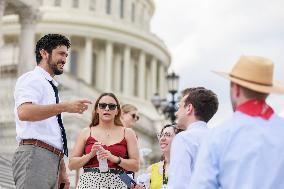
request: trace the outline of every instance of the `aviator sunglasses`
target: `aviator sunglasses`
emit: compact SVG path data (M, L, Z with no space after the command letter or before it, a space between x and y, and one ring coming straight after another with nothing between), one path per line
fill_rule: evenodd
M130 114L135 121L138 121L140 117L138 115L134 114Z
M98 106L100 109L106 109L107 105L109 109L110 110L115 110L116 109L118 105L111 103L107 104L109 103L99 103Z

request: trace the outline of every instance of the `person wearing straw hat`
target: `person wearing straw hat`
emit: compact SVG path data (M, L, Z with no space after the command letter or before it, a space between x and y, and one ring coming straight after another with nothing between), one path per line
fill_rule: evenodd
M279 117L265 101L269 93L284 93L284 87L273 81L273 65L272 61L266 58L253 56L242 56L235 65L230 73L216 71L215 73L231 81L230 90L231 100L234 112L233 116L229 120L212 130L209 137L201 148L197 160L194 172L189 188L198 189L215 189L219 188L230 189L277 189L284 188L284 139L283 135L284 131L284 119Z

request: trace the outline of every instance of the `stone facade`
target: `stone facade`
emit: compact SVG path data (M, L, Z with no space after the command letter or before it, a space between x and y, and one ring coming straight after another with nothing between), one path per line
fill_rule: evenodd
M60 84L60 93L62 100L86 97L94 101L101 92L115 92L122 103L131 103L138 107L141 117L135 129L139 138L140 148L152 149L152 153L146 156L142 169L146 167L151 162L159 158L159 149L156 138L156 134L162 125L161 118L151 104L150 99L155 92L159 92L161 96L165 97L167 89L164 82L166 73L170 63L170 55L164 43L150 31L150 21L155 9L153 0L0 0L0 85L3 90L0 91L0 103L1 107L0 122L0 143L1 147L0 154L10 160L16 147L13 108L13 90L17 76L31 69L36 65L34 53L35 41L47 33L60 33L70 38L72 45L69 54L68 62L65 66L65 74L57 78ZM72 148L79 130L89 125L92 108L82 115L64 114L64 121L69 142L67 147Z

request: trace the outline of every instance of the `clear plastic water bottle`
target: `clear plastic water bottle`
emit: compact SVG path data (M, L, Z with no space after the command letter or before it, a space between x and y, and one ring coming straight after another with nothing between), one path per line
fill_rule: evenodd
M108 168L109 170L107 160L106 158L102 159L99 159L98 156L98 151L95 153L97 154L97 158L99 162L99 168L100 172L108 172Z

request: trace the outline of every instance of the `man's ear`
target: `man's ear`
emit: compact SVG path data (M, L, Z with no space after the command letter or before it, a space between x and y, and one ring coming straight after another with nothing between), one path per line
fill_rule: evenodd
M193 104L189 104L186 108L187 115L193 114L192 113L194 110L193 106L191 105Z
M46 50L42 49L39 51L42 58L43 59L48 59L49 54Z
M237 98L238 97L240 97L241 89L241 87L237 84L231 82L231 86L232 90L231 88L233 95L233 96Z
M239 97L240 97L241 91L241 87L238 85L236 85L236 96Z

